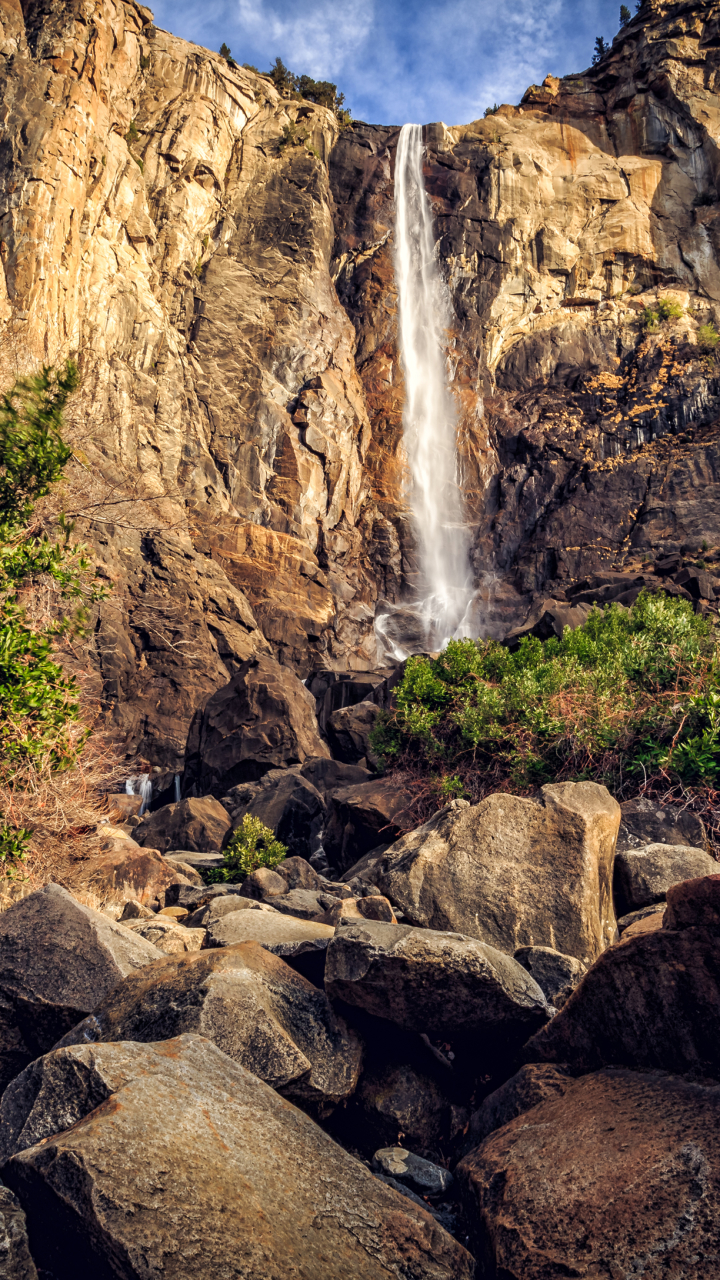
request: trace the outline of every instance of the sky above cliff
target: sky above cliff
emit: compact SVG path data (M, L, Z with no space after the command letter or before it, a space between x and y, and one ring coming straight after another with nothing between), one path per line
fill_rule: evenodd
M481 116L488 104L517 101L530 83L540 83L547 73L560 75L588 68L597 34L610 41L618 29L619 4L612 0L586 0L580 5L569 0L400 0L205 0L160 0L151 6L158 26L217 51L224 40L237 61L251 63L265 72L278 55L293 72L336 82L355 118L381 124L424 123L441 120L448 124L464 124Z

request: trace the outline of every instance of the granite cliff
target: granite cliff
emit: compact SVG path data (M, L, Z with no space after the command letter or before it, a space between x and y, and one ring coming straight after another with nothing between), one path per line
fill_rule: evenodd
M271 653L303 678L318 670L369 673L382 666L372 627L379 600L400 603L413 570L412 536L403 492L402 401L393 264L393 174L397 129L357 124L342 131L330 110L280 96L271 81L155 28L150 10L128 0L0 0L3 122L0 162L0 295L3 373L73 354L84 379L73 423L75 455L67 496L113 590L98 619L94 648L109 711L129 753L177 770L193 714L255 654ZM455 317L447 352L461 409L461 451L482 625L498 634L517 624L537 602L598 569L622 567L638 553L720 542L716 368L695 343L698 325L720 318L718 179L720 8L706 3L646 4L596 68L529 88L521 103L464 127L427 126L425 175ZM660 297L678 302L683 318L648 333L640 315Z

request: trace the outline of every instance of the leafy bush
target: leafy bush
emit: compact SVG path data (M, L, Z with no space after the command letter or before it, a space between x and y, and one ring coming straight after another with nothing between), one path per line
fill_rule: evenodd
M683 309L679 304L666 299L659 299L655 307L645 307L641 315L641 321L647 330L656 330L660 324L671 320L681 318L683 314Z
M717 332L712 322L710 322L699 326L697 333L697 344L706 354L714 351L720 341L720 336Z
M592 778L616 789L662 770L667 777L714 782L720 779L720 656L711 626L685 600L643 593L630 611L615 605L593 610L585 625L544 642L526 636L514 654L496 641L452 641L438 658L411 657L394 695L394 709L382 716L372 735L372 748L385 764L426 780L438 803L461 789L473 800L504 785L520 791L552 780Z
M224 852L224 866L207 872L205 878L208 883L240 882L253 871L260 867L274 868L287 857L287 847L274 838L274 833L257 818L245 813L242 823L235 831Z

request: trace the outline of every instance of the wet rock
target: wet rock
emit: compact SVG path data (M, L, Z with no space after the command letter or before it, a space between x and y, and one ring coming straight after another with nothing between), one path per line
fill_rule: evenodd
M649 799L642 799L621 802L621 820L617 843L617 853L651 844L680 845L703 849L706 845L706 833L701 819L689 809L682 810L673 805L662 805Z
M547 1099L565 1094L573 1079L566 1069L552 1064L523 1064L517 1073L486 1097L479 1108L472 1114L465 1144L465 1152L478 1146L488 1135Z
M397 1146L377 1150L373 1157L373 1166L380 1172L408 1186L416 1192L425 1195L439 1195L445 1193L453 1183L452 1174L447 1170L423 1158L416 1155L402 1147Z
M563 1095L549 1098L492 1134L457 1166L455 1176L461 1188L475 1247L486 1274L521 1280L546 1280L550 1275L621 1277L637 1274L638 1264L646 1276L714 1275L720 1266L716 1218L720 1205L720 1111L717 1085L691 1082L658 1073L644 1074L609 1069L570 1083Z
M546 995L549 1003L559 1009L566 1002L586 971L585 965L571 956L567 956L548 947L521 947L516 950L514 958L528 971Z
M90 1015L63 1038L58 1047L91 1042L166 1040L191 1031L211 1039L224 1053L269 1084L292 1097L319 1104L337 1103L353 1092L360 1073L362 1050L359 1038L332 1009L326 995L254 941L236 947L175 957L155 967L149 980L125 979Z
M339 788L331 794L328 809L328 822L324 838L324 847L331 865L340 874L381 843L396 839L400 834L399 821L412 798L395 779L378 779L358 786Z
M577 990L550 1024L531 1038L524 1052L527 1060L569 1064L575 1074L607 1065L662 1069L680 1074L690 1072L712 1076L720 1075L720 903L720 875L682 883L670 890L661 928L632 937L626 932L621 942L604 953L585 976Z
M321 794L301 773L297 766L291 769L272 769L257 782L238 785L222 798L223 804L231 815L233 830L240 826L245 815L250 814L264 823L289 850L290 855L306 859L319 848L319 837L325 821L325 803Z
M283 666L268 656L263 655L245 662L231 681L210 698L193 723L188 740L184 786L194 786L201 794L223 795L240 783L256 781L270 770L303 763L306 757L328 756L329 752L319 735L312 695L289 667Z
M362 924L346 924L337 930L327 949L325 987L330 996L404 1028L452 1042L461 1037L464 1048L474 1044L487 1062L513 1053L532 1031L548 1019L548 1007L542 991L523 968L510 957L474 939L460 935L369 921Z
M286 943L313 943L317 940L327 940L334 934L333 928L324 924L283 915L275 911L271 912L244 911L231 913L219 919L209 921L207 927L208 947L225 947L248 941L256 941L272 950L277 954L283 954L277 948Z
M513 954L519 945L552 947L589 965L615 938L616 929L611 890L614 847L621 809L604 786L583 782L544 785L539 802L496 792L475 807L458 800L392 846L372 875L380 891L402 910L408 923L433 929L458 931Z
M380 713L380 708L370 702L363 701L355 705L336 710L327 721L326 733L331 752L334 758L346 764L356 764L362 761L372 762L374 758L370 737Z
M37 1271L30 1253L27 1233L26 1216L17 1197L8 1187L0 1186L0 1280L38 1280Z
M613 877L613 890L618 915L623 916L663 901L669 888L681 881L714 874L718 869L718 863L702 849L676 844L663 844L653 843L638 848L626 850L616 856Z
M28 1207L29 1237L39 1266L54 1275L68 1275L65 1259L71 1258L75 1275L104 1276L121 1266L123 1276L141 1278L149 1267L159 1275L170 1268L176 1280L215 1276L241 1264L246 1280L286 1276L290 1248L294 1267L314 1280L336 1280L339 1273L357 1280L376 1280L378 1268L390 1275L404 1273L416 1280L472 1280L474 1260L424 1211L382 1184L364 1166L337 1146L313 1121L199 1035L186 1035L160 1044L94 1044L59 1050L34 1064L34 1075L17 1088L14 1128L16 1154L4 1164L2 1176ZM115 1211L119 1195L133 1213ZM364 1225L358 1229L357 1204L363 1205ZM172 1152L172 1175L168 1175L168 1152ZM312 1170L323 1170L320 1178L306 1176Z
M218 801L210 796L188 798L166 806L148 815L134 831L135 838L140 845L156 848L163 852L182 848L200 853L217 852L221 850L226 836L231 827L230 815Z
M124 976L164 958L161 950L99 913L81 905L64 889L51 883L0 914L0 1091L30 1060L47 1051L61 1036L90 1011Z

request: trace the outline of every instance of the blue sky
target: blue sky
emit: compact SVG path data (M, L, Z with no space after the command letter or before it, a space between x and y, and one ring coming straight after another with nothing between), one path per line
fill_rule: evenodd
M250 63L265 71L278 54L293 71L336 82L355 118L381 124L424 123L443 120L448 124L469 123L495 101L517 103L528 84L541 82L547 72L560 75L585 69L590 63L596 34L611 40L618 29L619 4L609 0L514 0L339 0L157 0L152 6L158 26L217 51L225 40L237 61Z

